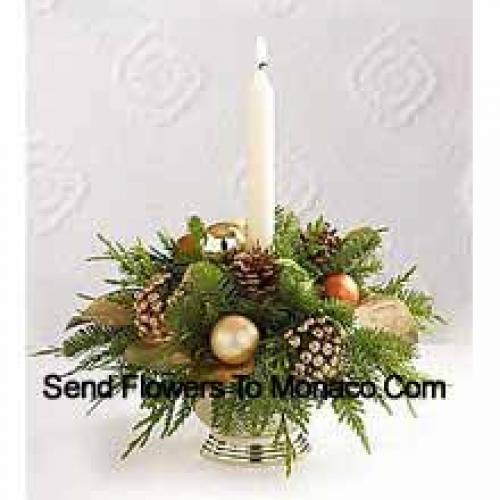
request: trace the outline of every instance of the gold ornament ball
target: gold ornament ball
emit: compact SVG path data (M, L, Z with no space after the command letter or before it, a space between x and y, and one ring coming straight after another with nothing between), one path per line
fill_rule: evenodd
M326 277L324 285L325 292L328 297L334 297L340 300L356 305L359 301L359 289L357 284L352 277L346 274L331 274Z
M257 346L259 338L259 333L257 328L254 323L244 316L236 315L230 315L224 317L216 323L210 335L210 344L213 354L220 360L228 364L235 365L239 365L248 361L252 358Z
M204 251L210 253L217 253L242 248L246 241L246 229L245 222L241 221L228 221L224 222L218 222L209 226L207 229L206 239L204 247Z

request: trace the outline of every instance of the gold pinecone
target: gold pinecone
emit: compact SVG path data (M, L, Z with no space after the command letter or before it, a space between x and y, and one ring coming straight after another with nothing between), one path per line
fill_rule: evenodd
M172 337L173 333L169 328L165 321L164 315L165 307L165 303L169 290L171 275L168 271L154 276L145 288L137 292L134 297L134 304L135 318L134 323L138 330L139 336L146 341L155 342L163 342L168 340Z
M345 333L342 329L335 326L330 318L326 316L309 318L300 325L285 332L283 337L296 353L296 358L293 370L293 375L310 380L320 380L334 379L340 372L342 368L342 346Z
M278 268L273 257L268 250L264 250L259 247L255 247L248 251L243 251L235 254L232 261L231 266L239 291L243 296L251 298L258 298L264 295L270 294L275 291L278 277Z

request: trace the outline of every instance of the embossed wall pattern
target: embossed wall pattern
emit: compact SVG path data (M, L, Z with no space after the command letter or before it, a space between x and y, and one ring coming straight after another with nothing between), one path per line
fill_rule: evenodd
M391 226L386 249L396 268L418 260L420 282L438 297L438 305L454 326L443 331L441 341L469 340L470 334L471 270L471 207L470 2L466 0L422 0L416 3L402 0L243 0L238 2L190 0L181 2L114 0L29 0L28 108L29 256L29 337L40 343L54 340L77 303L73 293L101 290L103 285L92 279L103 274L85 264L83 259L99 250L93 235L99 230L124 241L138 235L152 238L157 227L166 226L182 232L184 216L196 212L214 220L241 216L245 205L245 91L253 60L253 44L256 34L265 33L272 51L271 74L277 92L278 124L277 194L279 201L292 207L305 219L323 212L342 227L369 222Z

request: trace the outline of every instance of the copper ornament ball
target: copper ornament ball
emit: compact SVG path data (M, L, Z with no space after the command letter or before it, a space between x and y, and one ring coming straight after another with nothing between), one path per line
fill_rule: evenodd
M182 236L177 240L177 246L182 252L187 253L193 253L196 247L196 242L194 238L191 234L186 234Z
M247 362L252 358L257 346L259 339L259 332L254 323L244 316L236 315L230 315L224 317L216 323L210 335L210 344L213 354L220 360L231 365L239 365Z
M325 278L324 286L325 294L329 297L333 297L346 302L356 305L359 301L359 287L352 277L346 274L330 274Z

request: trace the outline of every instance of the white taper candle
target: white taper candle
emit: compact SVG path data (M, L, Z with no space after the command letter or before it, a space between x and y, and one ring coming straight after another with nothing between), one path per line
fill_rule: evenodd
M274 230L275 188L275 102L273 89L265 69L268 63L268 57L266 43L262 37L258 37L256 43L256 58L257 68L252 78L249 91L248 130L248 245L252 246L258 244L263 247L272 245Z

